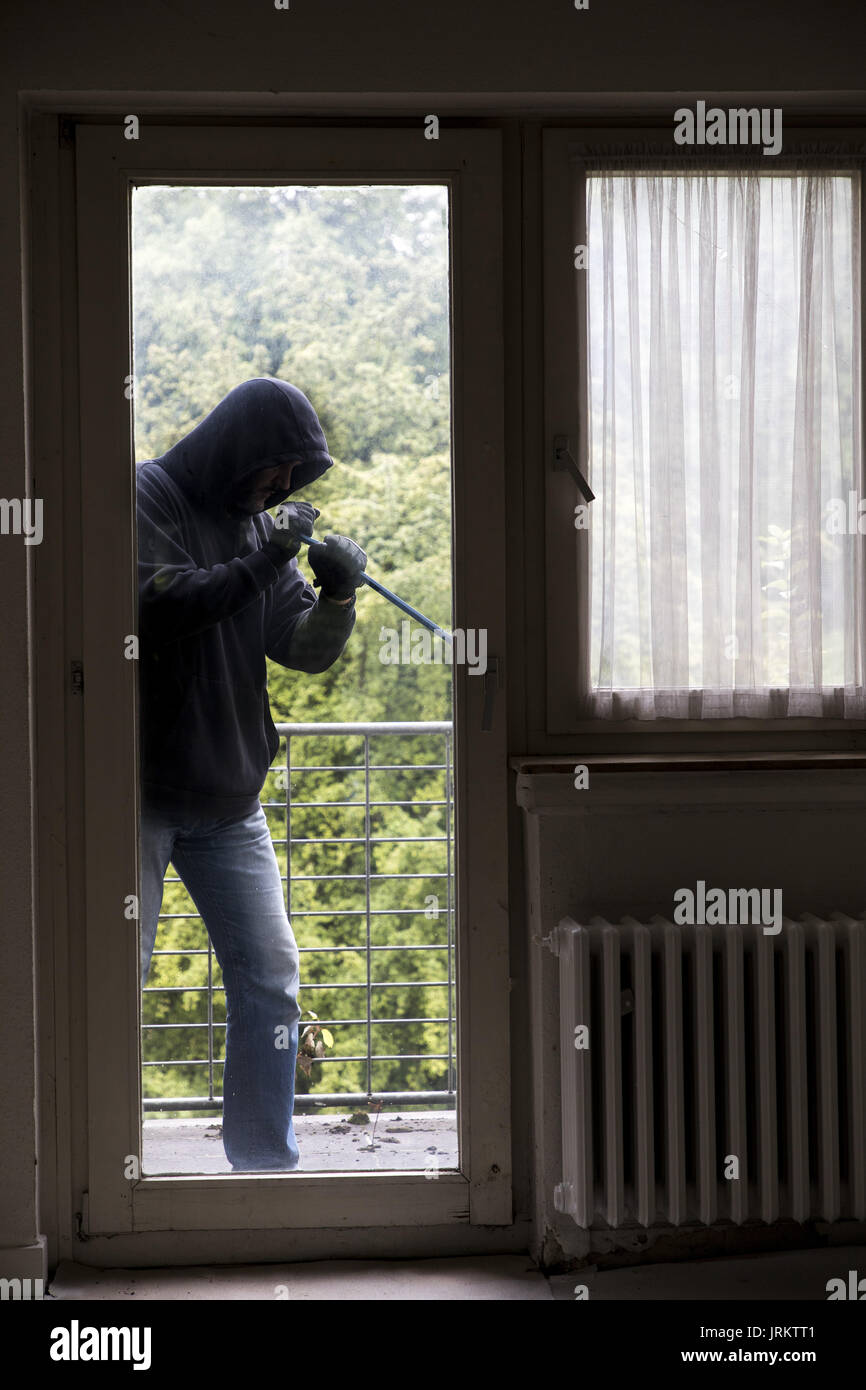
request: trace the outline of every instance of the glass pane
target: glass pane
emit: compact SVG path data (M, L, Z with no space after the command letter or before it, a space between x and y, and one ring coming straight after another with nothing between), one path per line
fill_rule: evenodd
M861 681L859 619L853 585L855 536L833 527L831 513L859 485L858 398L859 274L855 254L856 180L849 175L604 174L587 177L591 475L593 485L591 682L594 691L731 690L758 695L773 689L815 692L815 707L788 708L788 713L821 713L821 689L853 687ZM718 702L716 713L767 713L757 707L729 710ZM650 715L650 703L632 711Z
M237 583L237 567L280 536L278 502L312 504L304 534L347 536L366 552L366 571L446 630L451 624L449 201L447 185L149 186L134 190L132 206L135 442L138 476L141 641L143 936L147 974L142 996L144 1172L225 1172L263 1167L309 1171L457 1167L451 671L446 644L365 584L355 593L356 622L341 654L326 664L345 614L340 576L322 574L324 627L299 645L300 620L320 594L306 544L263 585L257 559ZM286 934L287 922L298 948L300 986L294 1011ZM261 665L276 731L272 757L257 684ZM264 783L252 806L241 806L258 768ZM147 959L168 854L154 953Z

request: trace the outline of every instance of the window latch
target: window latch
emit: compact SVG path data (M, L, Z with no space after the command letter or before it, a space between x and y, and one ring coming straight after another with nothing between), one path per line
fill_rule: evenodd
M595 497L577 463L570 451L568 436L560 435L554 437L554 457L553 468L558 469L566 468L570 473L587 503L592 502Z

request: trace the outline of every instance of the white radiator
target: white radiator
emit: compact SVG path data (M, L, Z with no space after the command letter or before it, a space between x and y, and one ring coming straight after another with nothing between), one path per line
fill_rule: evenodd
M866 1218L866 922L835 913L830 920L783 918L781 932L770 936L759 926L680 926L658 917L645 924L626 917L618 926L598 917L581 926L566 916L546 940L559 961L563 1181L555 1188L555 1206L582 1227L697 1223Z

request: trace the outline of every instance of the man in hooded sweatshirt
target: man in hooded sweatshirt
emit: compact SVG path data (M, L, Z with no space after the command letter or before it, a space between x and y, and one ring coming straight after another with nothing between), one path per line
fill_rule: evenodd
M298 1035L299 955L286 910L278 864L259 795L280 743L269 709L265 658L310 675L328 670L343 651L355 621L355 591L361 582L367 556L351 539L330 534L307 550L319 596L298 569L299 535L310 534L318 510L305 502L286 503L275 524L266 511L322 475L333 464L318 418L306 395L286 381L262 376L236 386L198 425L163 456L137 465L141 752L141 981L145 983L154 946L167 866L171 861L205 923L222 971L226 995L223 1143L234 1170L294 1169L300 1160L292 1123Z

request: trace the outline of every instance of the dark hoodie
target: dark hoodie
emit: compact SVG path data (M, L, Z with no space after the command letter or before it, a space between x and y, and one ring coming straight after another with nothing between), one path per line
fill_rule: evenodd
M355 622L354 603L341 607L318 595L271 536L274 522L264 511L250 518L233 507L255 473L268 466L297 459L289 491L271 494L265 505L269 508L322 475L333 464L316 412L302 392L283 380L262 376L235 387L191 432L160 458L137 465L141 744L141 782L146 801L170 814L219 819L253 810L280 742L269 711L265 655L284 666L312 673L325 671L342 653Z

